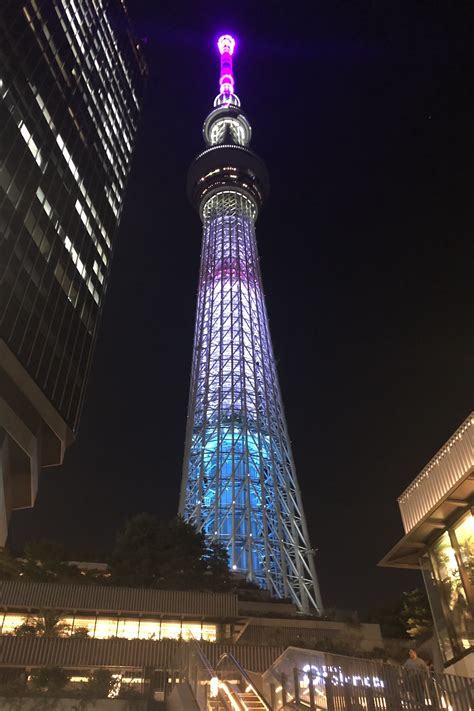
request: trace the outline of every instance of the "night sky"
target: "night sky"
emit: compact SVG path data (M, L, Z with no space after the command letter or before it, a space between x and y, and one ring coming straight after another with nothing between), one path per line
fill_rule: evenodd
M302 492L325 605L362 609L396 599L400 592L422 582L417 573L375 568L378 561L403 534L396 498L472 409L472 212L472 161L470 23L468 3L325 0L308 2L157 2L129 0L129 10L140 37L146 37L150 76L134 161L79 434L62 467L43 471L36 508L13 515L10 543L15 549L34 536L63 540L70 558L91 559L106 554L126 517L145 510L169 517L176 514L181 473L200 252L200 222L185 196L186 171L194 155L204 148L200 128L217 92L219 62L214 40L226 30L239 39L235 60L236 90L253 130L253 149L267 162L273 191L256 225L263 279L285 409Z

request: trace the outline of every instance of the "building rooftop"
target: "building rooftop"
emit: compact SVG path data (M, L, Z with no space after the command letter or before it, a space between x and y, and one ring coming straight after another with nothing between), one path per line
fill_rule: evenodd
M445 529L453 515L461 509L468 507L474 494L474 411L464 421L413 481L398 498L398 502L405 532L405 536L392 548L378 565L387 567L419 568L418 560L420 553L435 531Z
M63 611L68 610L98 613L116 611L122 613L156 615L182 615L202 617L237 617L239 613L237 595L230 593L220 593L193 591L181 591L89 585L75 585L14 581L0 581L0 609L14 608L27 611L52 608Z

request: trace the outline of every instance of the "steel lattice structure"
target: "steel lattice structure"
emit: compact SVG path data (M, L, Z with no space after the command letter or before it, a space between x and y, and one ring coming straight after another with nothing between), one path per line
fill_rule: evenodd
M231 568L270 591L276 597L289 597L304 611L322 611L322 605L280 394L263 293L255 233L255 220L268 189L268 178L264 164L248 147L251 131L234 90L231 58L234 47L232 38L225 36L218 41L221 54L220 93L204 125L204 136L208 147L191 165L187 188L203 220L203 238L185 453L179 513L213 540L218 540L228 549Z

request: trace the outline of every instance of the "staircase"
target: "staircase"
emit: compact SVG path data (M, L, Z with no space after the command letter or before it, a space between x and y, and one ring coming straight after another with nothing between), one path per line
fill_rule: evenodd
M266 708L256 694L252 691L245 692L237 692L236 696L242 704L242 708L246 711L265 711Z
M222 654L213 668L200 646L195 640L190 640L190 646L182 649L183 654L182 663L179 668L179 675L180 683L175 685L170 696L175 696L173 709L183 708L187 711L192 708L196 711L271 711L271 706L264 698L248 674L240 665L233 655L226 652ZM187 689L190 696L186 701L183 695ZM181 705L174 703L179 700Z
M242 711L265 711L268 707L263 704L254 691L250 690L243 692L237 688L226 685L228 691L227 698L232 700L232 708L238 709ZM222 702L217 699L210 699L208 707L209 711L220 711L223 709Z

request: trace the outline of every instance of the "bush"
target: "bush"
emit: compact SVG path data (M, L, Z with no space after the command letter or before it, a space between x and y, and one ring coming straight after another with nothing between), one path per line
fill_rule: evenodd
M23 697L26 691L26 678L24 674L15 679L0 683L0 697L8 698L12 698Z
M69 676L62 668L55 666L47 666L36 670L32 673L31 678L33 686L39 689L54 693L60 691L65 687L69 680Z
M88 682L84 685L83 690L86 696L92 698L107 698L112 691L117 687L117 680L112 676L112 672L107 669L97 669L92 674Z
M15 628L14 633L15 631L15 636L22 637L29 637L38 636L38 630L37 626L35 622L30 620L26 620L25 622Z
M80 638L82 639L89 638L89 631L87 627L75 627L71 637Z

